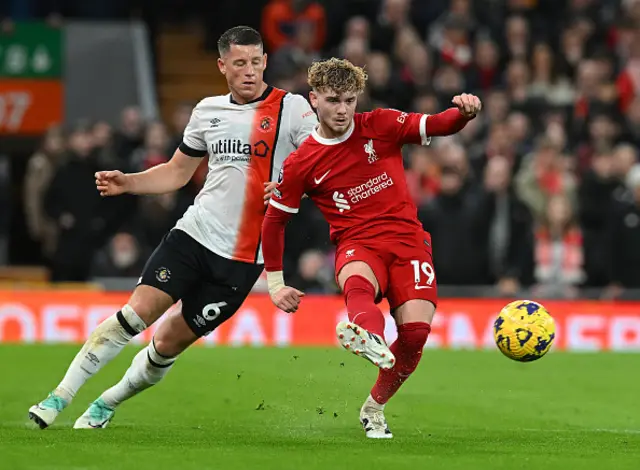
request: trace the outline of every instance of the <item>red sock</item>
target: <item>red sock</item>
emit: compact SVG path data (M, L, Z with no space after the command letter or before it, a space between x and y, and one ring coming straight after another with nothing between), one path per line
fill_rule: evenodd
M413 322L404 324L398 326L398 338L390 347L390 349L396 357L396 364L392 369L379 371L379 375L376 383L370 392L372 397L378 404L384 404L397 392L400 387L415 370L421 358L423 349L431 329L430 324L423 322Z
M380 309L375 305L375 288L369 280L359 275L349 276L343 288L349 321L354 323L370 332L378 335L384 338L384 329L385 323L384 316Z

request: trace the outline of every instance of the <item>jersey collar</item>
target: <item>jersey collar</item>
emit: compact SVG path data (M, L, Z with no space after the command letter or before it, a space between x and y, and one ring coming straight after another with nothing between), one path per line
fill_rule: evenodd
M266 100L267 98L273 90L273 86L268 86L265 90L262 95L257 98L246 103L242 103L242 104L235 101L232 94L231 93L229 94L230 98L230 103L233 104L241 106L244 105L251 104L262 101Z
M335 138L325 138L320 136L317 131L317 128L314 128L311 134L316 141L321 144L326 145L336 145L341 143L347 140L351 136L353 132L355 127L354 120L352 120L351 125L344 134Z

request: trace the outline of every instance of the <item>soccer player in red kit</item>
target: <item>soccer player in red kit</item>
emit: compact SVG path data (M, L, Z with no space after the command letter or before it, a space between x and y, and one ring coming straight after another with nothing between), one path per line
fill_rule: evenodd
M301 146L286 159L264 220L262 232L263 253L271 298L275 305L287 312L296 311L304 293L285 285L282 272L285 226L290 217L298 211L300 198L305 194L312 199L329 223L331 240L336 244L336 276L345 298L349 321L339 323L335 330L343 348L370 361L380 368L378 379L361 410L360 419L368 438L392 438L383 411L385 404L417 367L428 336L437 301L436 277L433 265L430 235L424 231L406 185L401 150L404 144L428 144L432 136L456 134L481 108L480 99L466 93L452 99L455 107L431 116L382 108L368 113L355 113L358 96L364 89L367 77L365 71L346 60L332 59L312 64L308 76L311 104L318 111L319 125ZM384 317L377 305L383 297L387 298L398 329L398 339L388 348L384 338Z

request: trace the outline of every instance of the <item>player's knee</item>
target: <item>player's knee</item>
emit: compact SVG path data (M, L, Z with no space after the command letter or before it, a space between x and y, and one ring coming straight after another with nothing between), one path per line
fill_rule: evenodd
M158 331L153 339L151 348L152 347L159 356L167 358L173 358L177 356L182 350L176 338L169 335L158 334Z
M417 350L422 351L427 341L429 335L431 331L431 325L425 322L415 322L409 325L413 325L412 337L412 341L414 345Z
M352 261L343 266L338 275L338 280L344 292L346 292L349 280L355 277L363 278L373 285L376 291L378 287L378 283L375 275L371 267L366 263L362 261Z
M431 328L429 324L425 322L414 322L403 324L398 326L398 339L402 344L403 348L409 352L413 359L403 364L397 364L400 366L404 367L403 373L409 374L415 370L420 360L424 348L431 330Z
M185 350L198 339L198 336L189 328L180 312L176 311L172 311L166 318L158 328L154 335L153 342L156 351L161 355L165 357L175 357Z
M138 317L144 322L147 327L154 323L161 316L174 304L173 299L169 295L154 287L143 285L139 285L134 291L128 303Z
M345 281L343 290L344 290L345 299L355 296L365 296L375 298L376 293L376 289L374 285L370 280L363 276L358 274L359 275L352 275Z

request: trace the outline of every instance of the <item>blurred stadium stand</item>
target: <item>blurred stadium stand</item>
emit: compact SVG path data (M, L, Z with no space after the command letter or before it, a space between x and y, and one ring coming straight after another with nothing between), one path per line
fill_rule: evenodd
M97 168L143 169L168 159L177 145L193 104L205 96L227 92L224 79L217 70L215 40L227 27L245 23L262 30L269 53L268 82L306 95L305 71L312 60L337 54L367 68L370 87L359 102L362 111L384 106L432 114L449 106L452 96L463 91L476 93L484 100L484 113L455 138L440 139L430 148L406 148L407 181L426 229L433 233L435 262L443 296L469 297L640 298L640 168L637 163L640 132L640 0L599 1L595 0L276 0L209 2L197 0L125 1L11 0L0 3L0 45L8 45L24 21L38 21L65 36L60 76L45 79L61 82L65 97L60 121L10 128L0 123L0 251L0 283L25 286L93 280L108 289L130 290L148 253L196 195L206 173L204 165L185 189L174 195L106 201L96 199L91 176ZM325 223L311 202L304 200L302 213L291 222L287 234L286 276L297 286L310 293L334 293L332 252ZM18 83L3 64L0 68L0 103L7 107L8 91ZM75 184L85 175L90 184Z

